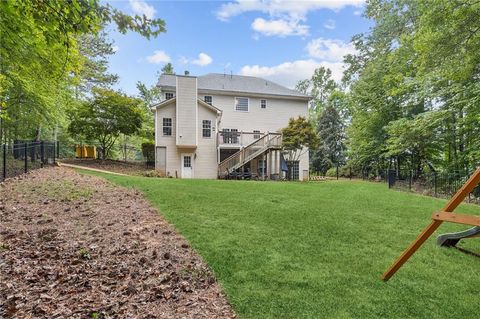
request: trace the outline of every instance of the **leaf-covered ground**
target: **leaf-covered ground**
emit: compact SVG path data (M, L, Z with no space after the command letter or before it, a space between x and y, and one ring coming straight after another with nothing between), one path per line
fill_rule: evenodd
M25 176L9 180L0 186L0 318L167 318L227 318L235 316L207 266L182 237L136 191L114 186L96 177L80 175L66 168L48 168L34 171Z

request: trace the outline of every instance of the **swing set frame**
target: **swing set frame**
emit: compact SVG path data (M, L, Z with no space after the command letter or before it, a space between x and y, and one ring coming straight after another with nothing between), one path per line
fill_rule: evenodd
M475 172L450 200L443 209L442 211L433 213L431 222L418 236L410 245L396 260L380 278L384 281L388 281L408 260L422 245L439 227L444 222L448 222L474 226L480 226L480 216L467 215L454 213L454 211L475 188L476 186L480 184L480 167Z

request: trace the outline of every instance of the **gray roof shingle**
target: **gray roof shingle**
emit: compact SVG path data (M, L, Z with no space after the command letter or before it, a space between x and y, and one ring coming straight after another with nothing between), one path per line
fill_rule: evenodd
M211 73L197 77L198 89L201 90L209 90L235 92L274 95L296 97L305 98L309 98L309 96L295 90L290 89L265 79L255 77L247 76L212 73ZM175 75L162 74L158 82L157 86L162 87L175 87L176 83Z

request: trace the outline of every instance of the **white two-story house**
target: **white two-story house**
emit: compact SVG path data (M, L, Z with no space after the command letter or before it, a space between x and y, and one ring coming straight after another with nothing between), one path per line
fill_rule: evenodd
M263 79L254 77L222 74L208 74L200 77L162 74L159 80L158 85L162 93L163 100L152 108L155 114L156 169L168 176L183 178L247 178L270 179L286 178L300 180L308 178L309 162L307 149L296 162L283 155L281 150L282 140L281 129L287 126L289 119L307 115L309 96Z

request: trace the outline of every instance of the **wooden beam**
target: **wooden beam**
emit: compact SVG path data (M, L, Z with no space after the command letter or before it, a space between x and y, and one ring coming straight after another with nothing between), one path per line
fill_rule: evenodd
M436 212L432 214L432 219L440 221L447 221L449 222L462 224L476 226L480 226L480 216L467 215L447 212Z
M433 233L443 222L443 220L437 219L433 219L431 223L422 232L390 267L381 277L383 281L388 281L420 247ZM461 188L456 193L446 205L442 212L451 216L456 214L451 214L458 206L475 188L480 182L480 167L475 172Z
M390 267L382 276L381 279L384 281L388 281L405 263L420 247L435 231L444 221L439 221L435 220L430 223L410 245L394 263Z

